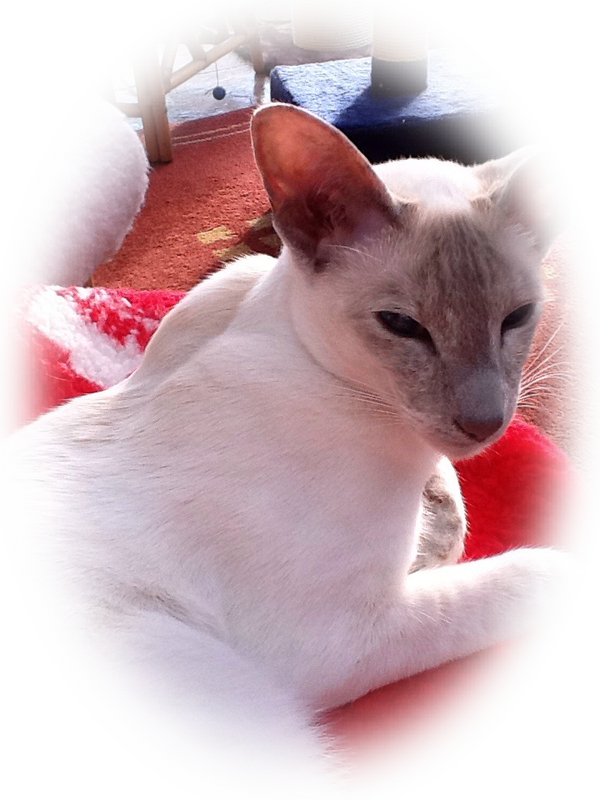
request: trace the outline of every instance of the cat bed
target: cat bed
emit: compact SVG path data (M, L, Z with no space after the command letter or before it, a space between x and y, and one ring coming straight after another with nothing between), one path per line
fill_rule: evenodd
M495 94L481 77L481 65L469 63L451 49L440 48L429 50L427 89L418 95L407 97L377 97L371 90L371 58L351 59L294 66L279 66L271 71L271 100L299 105L337 127L374 163L396 158L430 156L474 163L504 155L522 144L514 133L510 134L506 126L507 103Z
M147 291L74 287L68 288L37 286L24 293L18 310L20 338L26 356L29 390L19 423L23 423L75 396L108 388L126 377L140 364L145 348L163 316L184 296L183 292ZM522 545L550 544L547 525L570 472L568 459L549 439L533 426L516 418L504 436L481 455L457 465L467 510L469 525L465 559L472 559L491 555ZM454 663L379 690L330 715L329 724L342 741L381 723L382 718L389 714L406 719L413 718L415 704L424 695L436 694L441 686L451 685Z

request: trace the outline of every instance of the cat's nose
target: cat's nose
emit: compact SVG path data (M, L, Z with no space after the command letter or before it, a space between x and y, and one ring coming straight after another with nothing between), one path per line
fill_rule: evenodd
M498 431L504 423L504 416L499 414L488 417L459 417L454 420L455 425L470 438L480 443L485 441Z
M502 376L498 367L492 365L464 369L458 373L455 391L455 404L454 423L460 431L473 441L479 443L483 443L500 430L504 424L506 411L506 399Z

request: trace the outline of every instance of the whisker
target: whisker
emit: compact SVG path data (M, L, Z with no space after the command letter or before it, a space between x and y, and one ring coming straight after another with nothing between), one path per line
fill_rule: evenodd
M525 391L534 386L545 383L551 380L556 380L565 381L569 380L569 376L567 374L559 372L550 372L536 377L530 380L522 382L522 390Z
M559 354L564 348L564 346L560 345L545 355L542 351L538 352L535 359L531 359L526 363L530 367L537 367L545 363Z
M356 409L369 414L371 418L379 423L397 424L399 420L397 399L391 395L387 395L380 392L375 393L370 386L358 382L346 383L339 381L337 396L342 399L350 402Z
M565 326L565 321L561 320L552 333L548 338L542 347L537 351L537 355L541 356L554 340L556 337Z
M525 388L532 385L552 379L557 379L565 381L573 377L570 370L571 364L566 361L558 361L550 363L545 362L534 369L524 370L521 376L521 387Z
M537 411L544 408L544 403L542 402L536 403L537 395L533 395L535 396L526 398L527 401L535 401L533 402L524 402L524 403L519 400L517 404L517 410L520 411L525 408L529 408ZM586 402L580 397L569 397L569 403L574 403L574 404ZM560 394L555 396L560 397Z
M545 341L535 352L525 366L522 374L517 406L521 410L530 409L535 412L546 402L553 391L557 391L557 383L563 388L570 379L569 369L571 365L569 361L562 358L558 360L564 353L565 345L557 342L557 337L565 327L565 320L562 319Z
M559 350L555 350L542 361L539 363L531 363L528 365L526 365L523 371L523 375L527 375L534 374L541 371L546 365L550 361L558 354ZM567 366L569 362L563 360L558 362L553 363L552 367L563 366Z
M356 253L362 257L366 257L374 261L378 260L374 255L358 248L347 245L336 244L332 248L336 250L341 250L347 252Z

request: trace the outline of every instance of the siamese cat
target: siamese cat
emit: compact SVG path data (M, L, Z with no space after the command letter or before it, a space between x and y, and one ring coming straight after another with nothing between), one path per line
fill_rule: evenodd
M530 627L563 573L565 556L549 548L523 548L478 561L459 564L466 524L453 462L476 454L503 435L515 410L521 377L544 299L539 266L546 246L545 223L526 200L531 160L525 150L473 168L429 158L391 162L373 167L339 131L302 109L276 104L258 109L251 124L255 155L283 246L279 259L255 255L232 264L202 283L166 316L149 345L141 366L117 387L74 400L41 417L12 438L6 456L9 504L15 509L15 549L36 588L45 626L60 615L112 657L127 659L148 695L164 695L199 734L188 776L193 797L221 764L217 753L232 754L218 780L223 791L239 779L242 797L252 774L263 792L293 791L329 773L322 732L311 723L320 712L350 702L373 689L489 647ZM171 797L183 797L182 772L173 770L167 782ZM153 754L137 772L151 777L162 760ZM162 784L148 777L147 792Z

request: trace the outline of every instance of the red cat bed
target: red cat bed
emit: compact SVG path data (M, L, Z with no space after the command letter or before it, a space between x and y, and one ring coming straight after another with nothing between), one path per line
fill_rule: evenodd
M36 287L24 295L18 312L24 342L27 347L31 389L21 423L73 397L106 388L122 380L139 365L145 348L163 316L183 297L183 292L142 291L107 289ZM516 418L500 440L479 456L457 465L466 504L469 528L465 558L471 559L492 555L517 546L550 543L543 522L548 519L562 490L570 467L567 458L549 439L533 426ZM380 690L332 715L330 723L343 739L365 731L392 708L411 709L425 691L429 696L457 670L456 664L447 666Z

